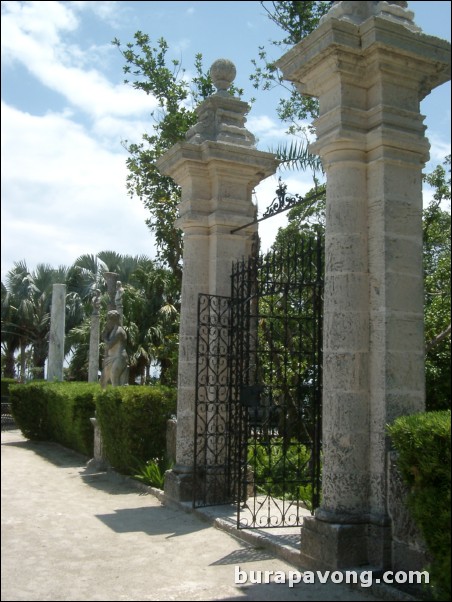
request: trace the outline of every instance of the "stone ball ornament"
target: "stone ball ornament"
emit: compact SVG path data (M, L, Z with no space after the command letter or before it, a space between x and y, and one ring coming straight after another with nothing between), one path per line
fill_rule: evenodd
M236 68L232 61L225 59L217 59L212 65L210 69L210 75L214 85L217 90L217 94L223 95L227 94L227 90L234 80L236 76Z

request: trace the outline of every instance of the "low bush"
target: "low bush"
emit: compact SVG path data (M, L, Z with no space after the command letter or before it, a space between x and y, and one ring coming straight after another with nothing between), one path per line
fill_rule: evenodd
M247 462L253 474L253 482L255 489L255 493L269 495L273 497L301 502L312 512L318 506L318 501L314 495L312 484L311 463L311 452L306 446L294 439L284 445L284 438L274 438L270 441L266 442L249 441Z
M54 441L73 449L89 457L93 456L93 444L94 432L90 419L95 414L94 394L99 389L99 385L94 383L51 383L44 381L32 382L27 384L10 386L11 411L17 425L21 430L24 436L30 439Z
M127 474L135 474L137 463L145 463L152 459L163 459L166 454L166 422L176 411L176 390L157 385L147 386L108 387L96 394L96 416L101 430L104 448L109 463L118 471Z
M137 462L136 468L134 470L133 478L145 484L159 489L163 489L166 470L172 469L172 463L168 462L165 458L160 459L154 459L150 460L145 463L141 462Z
M14 380L16 379L9 378L1 378L1 397L4 398L9 397L9 386L12 385L17 384L18 381Z
M410 511L424 538L429 551L433 560L429 569L432 596L439 600L451 600L451 590L451 411L440 411L401 417L387 428L398 454L398 465L402 475L410 490L408 504Z

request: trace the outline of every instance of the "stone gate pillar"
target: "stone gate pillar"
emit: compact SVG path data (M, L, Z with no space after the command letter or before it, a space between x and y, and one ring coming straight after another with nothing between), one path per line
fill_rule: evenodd
M63 381L64 344L65 342L65 321L66 299L66 284L54 284L52 292L51 318L50 323L49 348L47 378L48 381Z
M274 155L256 150L254 146L254 136L245 129L245 116L249 109L247 104L229 95L227 89L235 78L236 70L230 61L220 59L211 66L211 75L217 91L197 108L198 123L187 132L186 141L176 144L156 163L161 172L172 177L182 187L178 224L184 235L183 269L178 378L176 464L167 476L165 483L165 492L169 497L183 501L191 500L194 456L194 431L196 368L197 313L198 293L230 296L231 283L230 278L233 261L249 256L255 228L255 224L231 235L231 230L251 222L255 217L256 209L252 202L252 191L263 179L276 171L277 165Z
M311 150L321 156L327 178L326 260L324 315L323 448L324 459L322 503L315 516L305 521L302 530L302 557L305 565L333 568L367 565L386 567L390 561L390 524L387 512L387 444L385 425L398 416L424 410L424 357L422 241L422 169L430 154L419 102L435 87L450 79L450 45L445 41L421 34L404 2L336 2L314 32L277 61L285 79L293 81L301 93L319 97L320 112L316 124L317 140Z

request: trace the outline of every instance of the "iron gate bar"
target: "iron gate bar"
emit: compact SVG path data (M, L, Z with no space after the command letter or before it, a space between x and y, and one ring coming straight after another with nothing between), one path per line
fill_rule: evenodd
M297 247L241 261L234 265L231 278L231 297L200 295L198 302L198 331L196 369L194 461L195 468L193 506L203 506L236 502L238 528L262 528L300 525L308 503L311 512L319 504L321 473L320 461L321 439L321 363L323 268L324 261L323 238L301 235Z
M304 197L298 194L292 195L287 193L287 185L282 183L281 178L279 178L279 184L276 190L276 197L266 210L261 218L256 218L252 221L246 224L236 228L230 231L231 234L235 233L250 226L263 221L303 203L308 203L324 196L324 192L320 192Z
M293 249L282 254L275 253L237 265L233 274L231 333L237 347L232 354L236 385L231 394L231 402L239 402L243 409L234 469L240 480L236 494L237 528L262 528L300 525L306 510L302 503L308 502L312 512L318 506L320 489L321 320L323 281L323 241L319 237L302 241L301 249Z
M194 463L193 507L227 503L231 501L230 496L228 449L228 426L231 422L229 402L229 386L230 308L230 298L200 294L198 300L198 328L196 362L195 417Z

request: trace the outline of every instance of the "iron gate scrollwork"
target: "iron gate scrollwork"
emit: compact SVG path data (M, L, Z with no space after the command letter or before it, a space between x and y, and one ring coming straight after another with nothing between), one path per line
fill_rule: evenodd
M324 255L322 238L303 236L297 246L237 263L233 268L231 298L200 295L199 306L196 408L195 470L196 474L195 505L236 502L238 528L295 526L301 524L303 516L319 505L321 477L321 357Z
M231 446L229 425L231 421L230 386L230 298L200 294L198 300L198 324L195 405L194 478L194 505L202 506L232 502L230 478L230 452Z

